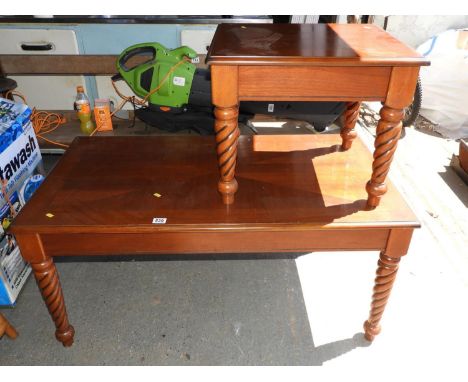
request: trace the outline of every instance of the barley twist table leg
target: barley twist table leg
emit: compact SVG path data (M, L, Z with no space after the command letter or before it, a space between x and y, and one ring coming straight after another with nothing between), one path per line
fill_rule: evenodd
M1 313L0 315L0 339L5 333L9 338L14 339L19 335L15 329Z
M380 112L381 119L378 124L376 133L374 157L372 168L372 175L366 186L368 195L367 208L372 209L378 206L381 198L387 191L385 180L390 168L394 153L396 149L398 141L400 137L402 127L403 109L394 109L387 106L383 106Z
M63 346L70 346L73 344L74 334L74 328L69 323L57 270L52 258L49 258L44 261L39 263L30 263L34 272L36 280L44 300L48 308L50 314L56 326L56 332L55 334L58 341L62 342Z
M351 148L352 142L357 136L357 134L354 128L357 120L359 116L359 111L361 103L359 102L347 102L347 108L344 114L345 119L343 128L342 128L340 133L342 140L342 144L341 148L345 151Z
M381 329L379 324L392 289L396 276L400 259L387 256L382 251L378 264L378 268L376 274L374 290L369 318L364 324L365 336L367 340L371 341L379 334Z
M235 178L235 171L237 155L237 143L240 133L238 127L238 106L231 107L216 107L214 113L216 118L215 125L218 163L220 174L220 179L218 183L218 189L222 196L223 203L228 205L234 203L234 195L238 188L237 182Z

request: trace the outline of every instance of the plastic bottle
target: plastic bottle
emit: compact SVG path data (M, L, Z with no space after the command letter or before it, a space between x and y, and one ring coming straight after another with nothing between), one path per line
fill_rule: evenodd
M113 131L111 116L110 111L110 103L109 99L95 99L94 108L94 117L98 131L100 132L105 131Z
M88 98L84 92L83 86L77 86L77 94L75 104L77 111L78 117L81 123L80 128L83 134L89 135L95 130L95 126L93 122L91 117L92 113L91 112L90 103Z

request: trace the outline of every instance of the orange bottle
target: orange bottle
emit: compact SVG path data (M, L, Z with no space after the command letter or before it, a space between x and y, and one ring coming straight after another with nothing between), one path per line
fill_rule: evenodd
M90 103L88 98L84 92L83 86L77 86L77 94L75 104L77 111L78 117L81 123L80 128L83 134L90 135L94 131L95 127L91 117L91 112Z

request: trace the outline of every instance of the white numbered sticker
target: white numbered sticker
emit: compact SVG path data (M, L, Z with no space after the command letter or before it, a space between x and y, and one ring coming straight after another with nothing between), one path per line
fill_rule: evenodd
M175 76L173 79L173 84L179 86L185 86L185 79L186 78L182 77Z
M273 111L274 113L274 104L268 104L268 112L272 113Z
M152 223L153 224L165 224L167 220L167 218L162 218L158 217L160 218L153 218Z

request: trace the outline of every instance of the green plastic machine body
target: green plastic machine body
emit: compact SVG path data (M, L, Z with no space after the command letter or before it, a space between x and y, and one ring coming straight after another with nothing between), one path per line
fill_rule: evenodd
M191 48L184 46L171 50L158 43L152 42L150 43L143 43L131 46L122 52L117 61L117 68L120 74L128 85L139 97L143 98L154 89L158 87L168 74L168 77L158 90L149 96L148 101L150 104L175 108L179 108L188 103L192 82L196 67L191 61L185 61L179 65L170 73L171 69L186 57L193 59L197 57L197 53ZM127 67L126 64L132 57L143 55L149 59L133 67Z

